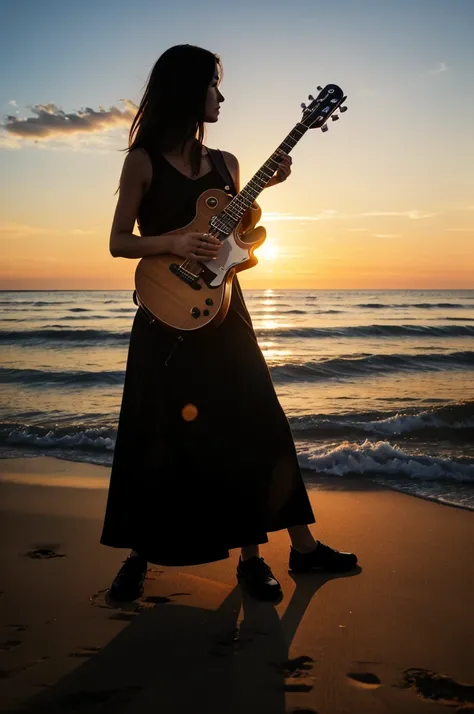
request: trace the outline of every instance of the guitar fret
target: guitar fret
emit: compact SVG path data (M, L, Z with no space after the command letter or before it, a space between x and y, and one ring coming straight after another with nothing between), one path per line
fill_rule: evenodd
M254 202L258 196L278 169L280 164L278 160L278 151L281 150L288 154L298 142L307 130L307 126L299 122L293 128L276 150L267 160L250 180L230 202L223 212L230 225L225 221L217 220L213 223L218 229L230 232L241 219L244 214Z
M240 213L238 210L234 210L232 207L232 204L229 204L229 206L227 206L226 210L231 216L234 220L240 220Z

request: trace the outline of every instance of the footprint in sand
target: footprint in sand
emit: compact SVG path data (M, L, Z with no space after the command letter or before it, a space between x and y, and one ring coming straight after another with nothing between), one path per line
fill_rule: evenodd
M18 632L20 632L25 631L28 627L27 625L19 624L13 623L15 624L8 624L7 627L13 629Z
M76 651L69 653L69 657L89 657L98 653L102 649L99 647L80 647Z
M32 559L41 559L62 558L67 556L62 553L58 553L57 550L61 547L58 543L53 545L43 545L34 547L34 549L26 553L26 556Z
M8 640L4 642L0 642L0 650L2 650L6 651L18 646L23 643L22 642L21 640Z
M47 656L42 656L37 659L32 661L23 666L18 668L17 671L19 672L24 671L39 664L49 659L49 657Z
M352 673L347 673L347 677L351 680L351 683L365 689L375 689L381 686L381 682L378 676L372 673L368 672L350 672Z
M461 683L454 680L446 675L419 668L410 668L403 672L404 680L400 687L414 689L418 695L425 699L435 700L452 706L459 705L468 705L474 703L474 685ZM468 712L472 707L464 707L457 711Z
M274 664L278 671L283 674L284 677L298 678L307 676L307 674L312 668L312 664L314 661L310 656L300 656L293 659L289 659L283 662Z
M312 669L312 664L314 661L310 656L300 656L293 659L289 659L283 662L274 664L274 666L281 675L287 680L282 687L285 692L292 692L309 693L313 688L312 684L301 683L301 679L309 677L309 673Z

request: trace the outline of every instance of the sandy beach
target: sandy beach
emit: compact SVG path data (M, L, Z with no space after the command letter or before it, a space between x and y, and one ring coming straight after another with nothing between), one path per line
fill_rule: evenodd
M261 553L283 585L284 599L278 604L256 602L240 591L235 577L238 549L226 561L182 568L151 566L142 599L132 604L109 603L105 591L127 552L99 546L109 468L48 458L2 460L0 490L1 536L0 712L95 713L177 713L314 714L352 713L474 711L474 574L471 562L474 545L474 513L419 499L362 481L341 480L329 486L305 476L318 524L311 527L315 536L339 549L357 551L361 568L349 575L336 577L320 574L292 576L288 571L289 538L285 530L271 534Z

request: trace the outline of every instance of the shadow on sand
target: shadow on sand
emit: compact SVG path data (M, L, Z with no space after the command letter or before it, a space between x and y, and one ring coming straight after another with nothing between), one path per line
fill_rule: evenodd
M314 663L310 657L289 658L290 646L306 611L316 592L327 582L337 577L351 577L362 571L359 567L345 575L311 574L291 575L295 583L293 594L281 618L274 604L254 600L238 585L222 599L215 610L186 606L186 593L171 593L161 586L162 594L143 598L147 607L136 614L132 611L111 609L111 618L130 621L126 628L100 651L54 685L31 698L19 711L54 714L126 714L150 714L161 712L168 714L288 714L284 699L288 692L310 692L313 688L311 674ZM300 714L317 714L315 709L292 709ZM239 622L241 607L244 616Z

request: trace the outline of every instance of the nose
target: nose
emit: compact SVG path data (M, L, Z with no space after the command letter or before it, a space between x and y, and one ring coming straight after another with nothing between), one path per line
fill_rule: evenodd
M226 100L225 99L224 97L218 89L218 100L220 103Z

